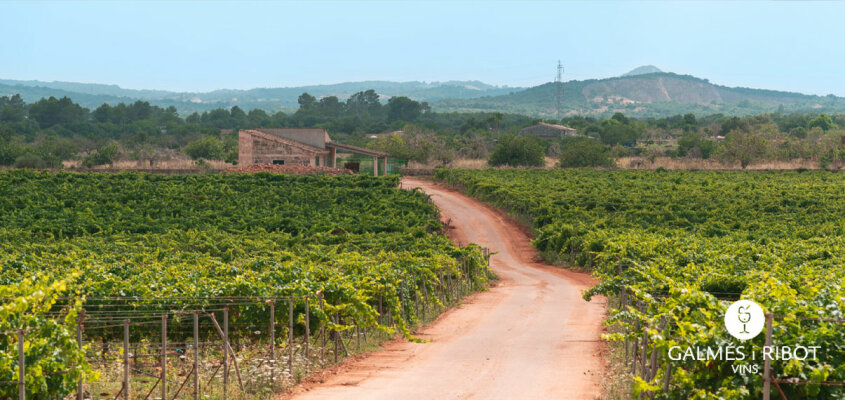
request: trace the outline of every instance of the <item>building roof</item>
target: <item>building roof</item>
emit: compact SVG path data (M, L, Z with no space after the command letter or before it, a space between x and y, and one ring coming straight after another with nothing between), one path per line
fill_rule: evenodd
M534 126L542 126L554 129L566 131L576 131L576 129L569 127L561 125L554 124L550 124L543 122L539 122L539 124Z
M300 149L306 151L317 154L323 154L327 153L325 146L321 148L309 145L298 140L268 133L261 130L241 130L240 133L260 137L264 139L286 144Z
M258 128L254 130L303 143L321 150L325 150L326 143L331 141L327 131L321 128Z
M385 152L355 146L334 142L330 142L325 145L328 147L333 147L337 149L349 151L355 153L368 155L376 157L386 157L390 155Z

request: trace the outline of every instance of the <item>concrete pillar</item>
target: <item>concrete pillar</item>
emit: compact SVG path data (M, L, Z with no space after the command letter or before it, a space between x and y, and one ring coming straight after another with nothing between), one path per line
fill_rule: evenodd
M334 147L330 147L329 150L330 152L329 157L328 166L333 168L337 168L336 163L336 148Z
M373 171L374 177L378 177L378 157L374 156L373 159Z

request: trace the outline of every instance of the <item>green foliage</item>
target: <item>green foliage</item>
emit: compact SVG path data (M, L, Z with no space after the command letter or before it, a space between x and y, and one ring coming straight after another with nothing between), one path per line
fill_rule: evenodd
M716 155L720 160L728 162L739 162L743 169L747 167L750 163L763 158L766 154L768 144L765 139L760 134L737 131L732 131L726 137L719 148Z
M216 138L211 136L207 136L189 143L183 148L183 152L193 159L195 160L202 159L216 160L224 158L225 154L223 142Z
M414 121L419 117L422 111L422 107L419 103L404 96L397 97L391 97L388 101L387 108L388 106L388 114L387 112L388 121L405 121L409 122Z
M477 246L457 247L445 236L435 208L420 191L398 190L398 177L341 176L337 177L270 174L216 174L165 176L133 173L108 174L52 173L19 170L0 173L0 331L19 326L18 319L2 314L9 304L23 305L23 299L35 294L53 296L44 286L61 284L65 294L92 308L84 298L120 297L137 299L129 307L155 307L174 298L183 299L185 307L203 307L221 296L274 297L324 294L326 314L314 307L311 316L327 324L326 313L337 312L359 325L411 337L408 327L418 321L414 295L425 290L433 303L445 301L434 289L441 276L457 278L469 273L474 287L481 288L491 276ZM36 307L25 314L47 327L34 330L28 337L51 364L42 370L53 371L78 366L78 351L70 333L75 313L63 322L54 318L52 303L28 302ZM253 323L265 323L266 312L248 308L230 318L234 333L245 334ZM49 376L44 390L54 394L43 398L63 398L71 392L76 376ZM0 379L6 380L13 372L15 350L5 351L15 340L0 335ZM380 325L376 318L379 302L395 316L396 326ZM110 333L86 332L89 338ZM45 351L55 344L59 349L51 354Z
M119 149L116 143L111 143L92 152L85 157L82 162L82 165L88 168L101 165L112 164L119 150Z
M75 338L74 329L80 303L76 302L60 313L59 318L51 318L46 315L52 308L58 297L68 295L68 282L79 277L78 273L70 274L65 279L53 280L44 274L36 273L32 278L26 277L15 286L0 286L0 297L3 301L0 305L0 375L0 381L16 382L19 376L18 353L18 331L24 330L25 380L27 391L27 398L42 399L62 398L75 389L77 383L82 374L89 374L91 370ZM9 399L18 398L18 386L4 383L0 388L0 398Z
M563 168L603 167L613 167L614 163L610 156L610 149L595 139L591 138L579 137L564 141L561 147L560 161L559 166Z
M667 356L669 346L694 347L739 345L723 327L723 314L733 299L742 297L758 302L767 311L781 316L773 322L776 346L817 345L824 349L817 360L774 361L774 377L831 382L845 381L845 331L839 322L809 321L798 317L842 318L845 310L845 225L839 215L845 201L841 194L845 177L827 172L727 172L558 170L554 171L498 170L437 170L436 177L464 188L472 195L513 212L531 216L537 235L532 244L547 256L590 269L601 282L584 295L588 299L597 294L616 296L626 287L629 304L643 303L643 308L611 308L608 323L627 329L628 334L608 334L608 340L633 340L648 336L661 364L653 381L638 380L634 389L658 391L655 398L677 399L700 398L760 399L762 385L759 375L734 374L730 367L744 361L670 361ZM788 398L839 399L845 394L842 387L783 385ZM759 355L765 339L762 335L741 344ZM667 363L672 363L672 384L668 392L661 391Z
M809 121L809 128L817 127L825 131L836 128L836 125L831 118L831 117L823 113Z
M645 125L639 122L630 119L626 117L621 113L617 113L610 119L602 121L599 133L599 137L604 144L610 145L623 144L632 145L645 132Z
M687 132L678 141L677 155L680 157L684 157L689 155L704 159L708 159L714 151L716 147L716 143L714 141L707 139L701 134L693 132Z
M30 168L34 169L47 168L47 163L37 154L31 152L27 152L15 158L13 166L16 168Z
M488 164L492 166L541 166L545 165L545 151L543 146L537 138L532 136L526 136L506 135L499 138L498 143L494 149L488 160Z

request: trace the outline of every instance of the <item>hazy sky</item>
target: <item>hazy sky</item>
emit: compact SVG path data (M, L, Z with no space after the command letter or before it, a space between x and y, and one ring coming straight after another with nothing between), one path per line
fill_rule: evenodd
M479 80L497 85L528 86L552 81L558 58L565 66L564 80L614 77L638 66L651 63L666 71L695 75L719 84L845 96L845 22L845 2L615 2L548 1L538 2L232 2L90 2L0 2L0 78L74 81L117 84L123 87L199 91L227 88L279 87L363 80Z

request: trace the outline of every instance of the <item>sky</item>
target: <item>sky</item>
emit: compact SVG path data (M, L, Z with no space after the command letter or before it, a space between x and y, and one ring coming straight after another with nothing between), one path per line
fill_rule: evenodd
M845 35L845 2L805 2L579 1L361 2L355 1L333 2L122 1L106 2L0 1L0 79L63 81L115 84L125 88L188 91L296 86L368 80L419 81L477 80L496 85L533 86L554 80L558 59L564 64L563 81L618 76L638 66L651 64L670 72L693 75L721 85L794 91L811 94L845 96L845 55L841 42Z

